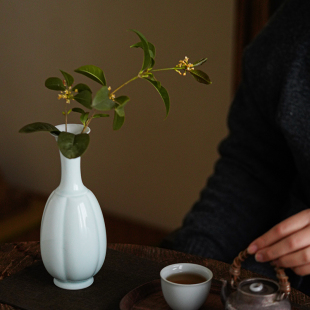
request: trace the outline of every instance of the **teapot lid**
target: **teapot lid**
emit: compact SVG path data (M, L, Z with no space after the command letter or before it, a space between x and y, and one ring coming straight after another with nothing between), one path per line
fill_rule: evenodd
M255 296L261 296L259 297L274 295L275 293L276 295L279 290L279 286L277 282L271 280L259 278L255 278L251 279L248 279L240 282L238 289L241 292L248 295Z

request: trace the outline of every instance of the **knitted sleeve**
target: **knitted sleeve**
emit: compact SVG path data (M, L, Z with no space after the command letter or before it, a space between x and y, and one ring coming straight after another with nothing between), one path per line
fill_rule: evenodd
M201 193L200 199L186 216L182 228L178 231L173 249L220 260L230 263L240 251L244 249L256 238L267 231L281 220L281 216L289 206L289 191L295 171L294 165L291 153L277 121L277 111L286 72L289 66L292 37L296 36L293 24L298 25L299 12L295 12L296 18L291 16L292 11L290 7L294 1L289 1L289 5L284 8L279 16L273 20L246 51L243 60L243 80L232 104L228 118L229 136L219 145L220 158L215 166L214 173L209 179L205 188Z
M231 262L238 252L246 248L254 239L268 230L279 221L279 214L283 208L288 198L287 196L291 170L285 167L290 167L290 159L283 138L267 120L261 109L256 106L256 99L245 80L241 86L231 108L229 119L229 126L230 134L219 146L220 158L216 164L213 176L208 180L206 188L202 191L199 200L185 218L183 225L176 238L175 249L228 262Z

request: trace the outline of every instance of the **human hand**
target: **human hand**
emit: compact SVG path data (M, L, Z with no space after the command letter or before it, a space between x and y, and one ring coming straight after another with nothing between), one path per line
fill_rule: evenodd
M248 254L255 254L256 261L261 262L271 262L271 264L278 267L291 268L297 275L304 276L310 274L310 209L306 209L290 217L276 225L267 232L255 240L248 246Z

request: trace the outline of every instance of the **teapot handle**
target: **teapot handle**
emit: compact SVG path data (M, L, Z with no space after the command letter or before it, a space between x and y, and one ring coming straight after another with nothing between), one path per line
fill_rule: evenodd
M240 279L239 276L240 276L241 264L244 260L250 256L251 254L248 253L247 249L245 250L240 252L239 254L234 260L229 270L230 276L230 283L232 288L236 289L238 285ZM290 282L288 281L288 277L285 273L283 268L277 267L275 269L277 278L278 278L280 289L280 299L282 299L286 297L290 294L291 290Z

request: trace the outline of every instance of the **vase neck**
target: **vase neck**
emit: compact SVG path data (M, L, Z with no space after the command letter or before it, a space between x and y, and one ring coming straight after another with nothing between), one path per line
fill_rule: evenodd
M69 159L65 157L60 153L61 165L61 179L60 184L56 190L57 193L61 195L77 195L82 194L86 190L87 190L82 181L80 163L81 157L73 159Z

